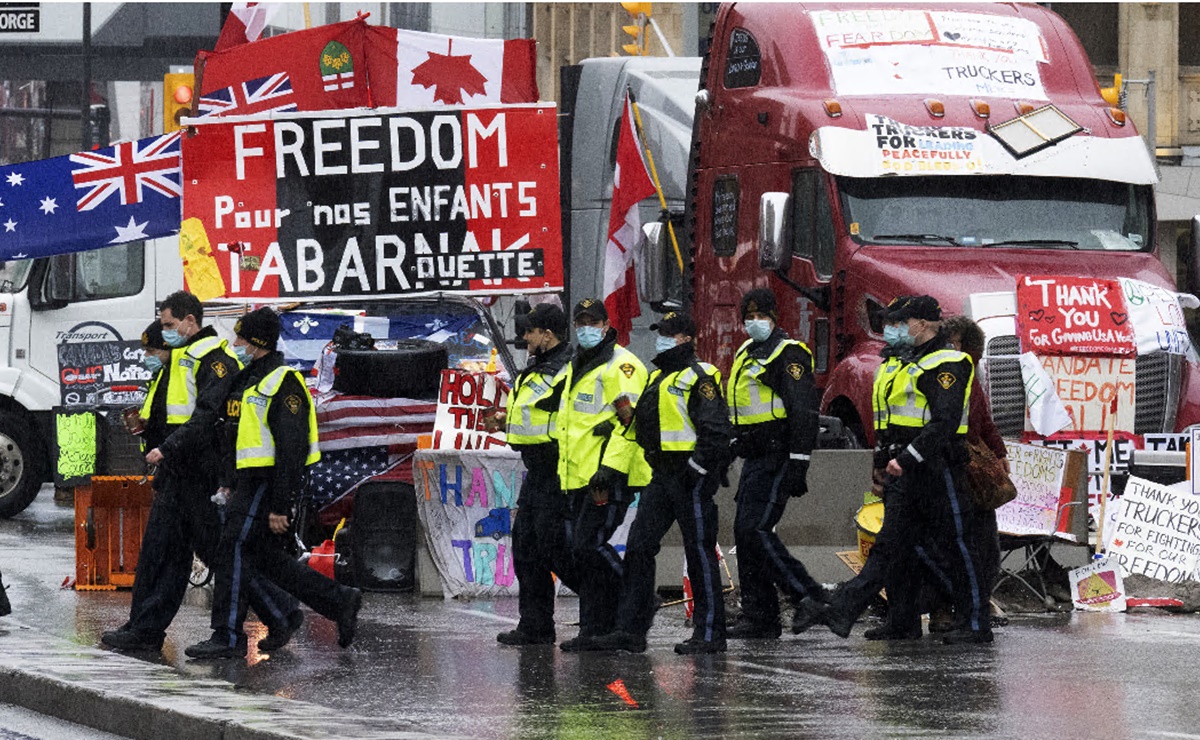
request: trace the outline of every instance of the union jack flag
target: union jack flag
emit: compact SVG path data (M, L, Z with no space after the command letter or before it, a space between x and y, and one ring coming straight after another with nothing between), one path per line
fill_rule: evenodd
M277 73L268 76L252 80L203 94L199 99L198 116L245 115L272 112L298 111L290 79L287 73Z
M178 197L182 195L181 172L180 132L176 131L159 137L130 142L119 143L110 148L72 154L69 158L72 164L71 175L75 190L86 190L77 202L77 211L93 210L115 193L119 193L121 206L143 202L144 188L168 197Z

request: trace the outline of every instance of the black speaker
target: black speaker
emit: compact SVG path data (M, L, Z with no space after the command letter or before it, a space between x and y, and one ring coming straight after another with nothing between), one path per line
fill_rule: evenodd
M398 481L369 481L360 485L355 492L352 523L353 531L350 545L353 579L358 588L373 591L412 591L415 586L416 545L418 533L415 491L411 484Z

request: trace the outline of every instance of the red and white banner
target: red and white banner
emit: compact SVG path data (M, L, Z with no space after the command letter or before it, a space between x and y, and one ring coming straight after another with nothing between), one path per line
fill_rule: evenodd
M535 42L530 39L506 40L463 38L372 25L367 31L366 50L373 106L414 108L447 105L480 105L502 103L531 103L539 101L536 74Z
M609 315L610 324L617 330L619 343L628 345L632 319L640 315L640 305L638 300L633 267L634 251L641 239L641 220L637 203L657 193L643 159L640 140L634 120L632 101L626 94L622 123L619 132L605 261L603 288L604 304Z
M1023 350L1040 355L1086 354L1129 355L1136 353L1134 333L1120 284L1115 280L1061 276L1020 276L1017 281L1017 324Z
M470 373L447 368L442 372L433 435L433 449L487 449L507 446L504 432L489 432L483 427L484 411L491 409L506 409L509 387L491 373Z
M269 119L200 119L194 136L184 137L184 218L198 218L212 246L229 297L256 300L301 297L347 297L454 292L472 295L553 292L563 288L556 119L554 106L515 106L383 114L371 111L341 111L328 117L287 114Z
M362 18L293 32L218 51L201 51L196 58L199 92L198 115L253 115L269 111L288 110L308 111L365 107L368 103L365 45L367 25Z
M213 51L224 51L233 47L258 40L271 18L279 8L280 3L270 2L233 2Z

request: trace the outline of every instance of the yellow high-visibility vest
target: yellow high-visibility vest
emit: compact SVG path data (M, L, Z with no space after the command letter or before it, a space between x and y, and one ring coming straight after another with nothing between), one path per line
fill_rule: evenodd
M274 466L275 462L275 441L267 423L269 408L288 374L294 374L303 389L304 385L303 379L299 372L287 366L282 366L273 370L257 384L246 389L242 395L236 439L236 469ZM315 406L309 398L308 431L309 452L304 465L311 465L319 461L318 434Z
M943 364L970 361L969 356L962 352L950 349L941 349L928 354L916 362L906 364L898 374L888 397L888 426L915 428L924 427L929 419L929 411L927 399L917 386L918 379L926 372L934 371ZM971 371L966 381L962 413L956 434L966 434L968 427L969 399L975 371L971 364Z
M895 378L905 365L896 355L886 359L877 370L873 386L872 404L873 408L874 428L877 432L886 430L888 426L888 395Z
M808 348L804 343L790 339L783 339L766 359L751 358L746 350L753 340L746 341L739 349L732 366L727 396L730 402L732 421L735 427L753 425L786 418L787 414L782 399L761 380L771 362L777 358L788 345L798 345L808 353Z
M663 451L693 451L696 445L697 433L688 412L688 406L692 390L696 382L703 376L697 373L694 367L690 366L665 376L659 385L658 396L658 409L660 446ZM712 376L719 387L721 381L720 371L714 366L704 362L698 362L699 367L708 375ZM663 372L657 369L650 374L651 384Z
M170 377L168 385L166 403L167 423L175 425L182 424L188 421L194 412L197 400L196 371L205 356L214 351L220 350L226 354L233 365L231 372L235 372L242 367L237 359L226 349L227 345L226 340L214 336L207 337L189 345L172 350L169 368Z
M561 371L549 377L540 372L530 372L519 376L515 386L508 397L506 440L509 444L520 445L532 445L546 443L552 441L556 416L556 412L539 409L534 405L551 394L557 380L563 377Z

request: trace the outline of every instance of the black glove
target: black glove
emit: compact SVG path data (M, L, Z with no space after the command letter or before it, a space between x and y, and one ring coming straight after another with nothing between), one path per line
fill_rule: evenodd
M594 502L598 505L607 504L611 495L616 492L617 488L625 479L625 475L605 466L600 466L589 482L589 488Z
M808 461L789 459L786 463L782 484L783 489L790 497L800 497L808 492L807 481L806 481L809 465Z

